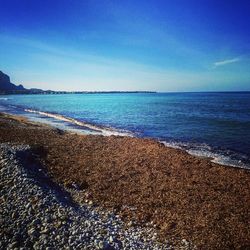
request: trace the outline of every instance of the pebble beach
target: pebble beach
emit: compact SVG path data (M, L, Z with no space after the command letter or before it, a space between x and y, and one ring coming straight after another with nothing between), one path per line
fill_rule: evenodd
M37 170L34 165L27 160L30 156L30 148L27 146L13 146L6 144L0 144L0 158L1 172L0 176L1 186L1 237L0 248L3 249L172 249L171 245L157 243L156 238L157 233L151 228L146 229L131 227L126 230L123 223L119 217L107 211L99 211L91 206L86 205L80 205L72 201L68 192L62 190L50 181L41 168ZM188 246L188 242L183 241L183 246Z
M249 215L249 190L250 176L248 170L223 166L213 163L208 159L192 156L181 150L166 147L160 143L153 140L114 136L109 137L103 136L81 135L57 129L50 126L29 121L25 118L1 113L0 118L0 168L1 198L0 249L249 249L250 244Z

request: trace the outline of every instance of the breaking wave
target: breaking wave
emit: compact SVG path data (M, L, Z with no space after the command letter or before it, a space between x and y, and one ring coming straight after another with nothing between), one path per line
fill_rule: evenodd
M184 150L191 155L207 158L211 160L211 162L217 163L223 165L234 167L242 168L246 169L250 169L250 164L246 155L229 150L215 149L205 143L200 143L202 144L187 142L187 143L172 141L161 141L165 146L178 149Z
M250 170L250 164L249 157L242 153L236 152L232 150L226 149L222 149L214 148L209 145L205 143L182 142L178 141L168 141L158 140L166 146L183 150L194 156L202 157L210 159L212 162L228 166L242 168ZM132 137L137 136L137 132L136 134L126 130L116 129L111 127L105 126L96 125L86 122L55 113L51 113L32 109L23 109L22 107L14 106L7 106L13 110L22 110L26 112L41 116L43 118L52 118L58 121L62 121L70 125L76 126L76 129L85 133L96 134L107 136L115 135L118 136L128 136Z
M83 128L88 129L97 133L97 134L101 134L107 136L115 135L118 136L128 136L133 137L133 135L131 132L123 130L118 130L114 128L101 126L94 125L89 123L77 120L73 118L67 117L59 114L51 113L35 110L29 109L25 109L26 112L32 113L47 117L62 121L75 125L79 126Z
M250 164L247 160L247 157L243 154L239 153L229 150L223 150L215 149L205 143L198 143L169 141L161 141L165 146L184 150L190 154L196 156L200 157L209 158L212 162L224 165L241 168L250 169ZM32 113L51 118L58 120L78 126L83 129L87 129L101 135L108 136L114 135L119 136L128 136L132 137L134 136L131 132L123 130L118 130L114 128L102 126L99 126L78 120L58 114L29 109L25 109L26 112Z

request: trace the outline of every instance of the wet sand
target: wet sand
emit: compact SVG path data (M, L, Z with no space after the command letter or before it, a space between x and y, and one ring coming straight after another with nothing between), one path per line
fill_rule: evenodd
M178 242L182 239L190 241L200 249L245 249L250 248L249 210L250 206L250 171L219 165L211 162L207 159L203 159L192 156L181 150L168 148L155 140L113 136L107 137L96 135L80 135L59 130L46 125L30 122L24 118L0 114L0 143L7 142L30 145L45 166L51 178L58 183L67 187L75 186L79 189L83 200L112 210L130 224L146 225L151 223L156 228L162 240L166 239L172 242Z

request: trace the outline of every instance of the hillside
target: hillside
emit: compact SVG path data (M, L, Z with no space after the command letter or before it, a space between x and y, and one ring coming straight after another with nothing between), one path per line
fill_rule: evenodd
M0 73L0 92L14 92L25 91L26 89L21 85L16 85L10 82L10 77L2 72L1 70Z

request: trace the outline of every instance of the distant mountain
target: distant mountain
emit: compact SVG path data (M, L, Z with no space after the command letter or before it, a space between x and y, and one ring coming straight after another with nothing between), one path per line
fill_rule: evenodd
M27 89L22 86L24 85L16 85L10 82L10 77L6 74L1 71L0 72L0 94L95 94L100 93L107 94L126 93L155 93L157 92L149 91L60 91L44 90L35 88Z
M31 88L32 89L27 89L22 86L24 85L16 85L12 83L11 84L10 78L9 76L1 71L0 72L0 94L39 94L46 93L50 93L53 91L45 91L41 89Z
M23 91L27 90L21 85L18 85L18 86L10 82L10 77L2 72L1 70L0 73L0 92L4 92L19 91Z

